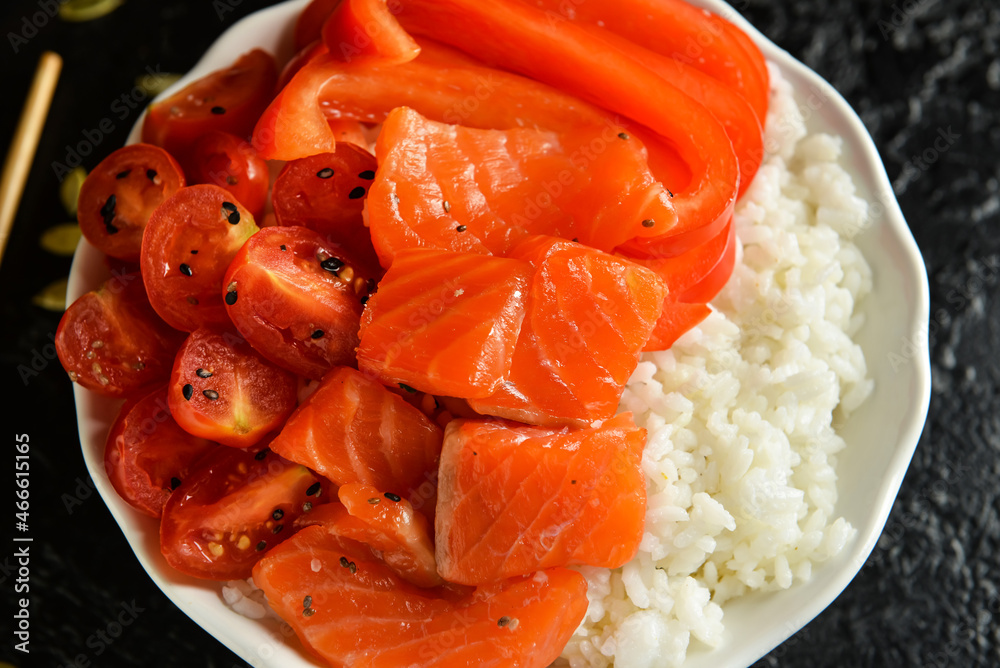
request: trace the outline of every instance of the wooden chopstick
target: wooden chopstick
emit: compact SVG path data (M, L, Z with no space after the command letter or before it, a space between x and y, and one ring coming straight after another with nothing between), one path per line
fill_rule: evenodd
M14 220L56 86L62 66L62 59L57 53L47 51L42 54L5 162L0 180L0 263L3 257Z

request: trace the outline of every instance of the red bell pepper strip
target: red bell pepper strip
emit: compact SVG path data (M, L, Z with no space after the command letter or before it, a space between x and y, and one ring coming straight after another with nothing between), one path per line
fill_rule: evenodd
M656 322L652 333L642 351L656 351L669 349L678 338L705 319L711 312L710 307L703 303L691 304L674 301L669 296L664 303L660 318Z
M746 99L763 126L768 106L769 80L764 58L752 40L726 20L681 0L524 0L529 4L546 10L553 19L562 19L589 25L597 25L641 47L686 64L725 84Z
M528 75L644 124L665 137L692 171L691 183L673 199L679 222L667 233L641 240L647 254L655 253L658 245L673 243L696 245L683 238L703 227L727 221L732 214L738 188L739 167L730 142L721 124L698 102L581 27L568 22L552 21L548 13L511 0L494 0L486 4L473 0L401 0L403 8L397 17L404 29L446 42L489 63Z
M342 0L312 0L301 13L296 22L293 39L294 48L297 53L313 42L321 40L323 27L326 21L336 7L340 4Z
M416 58L421 48L406 31L401 28L384 0L344 0L333 9L322 30L322 38L331 54L347 62L369 62L387 65L408 62Z
M365 122L382 122L394 108L406 105L434 121L485 129L506 129L525 127L562 131L585 125L616 125L608 114L577 98L539 82L511 73L471 64L466 56L453 55L453 50L424 41L420 56L413 61L395 66L380 66L361 63L345 63L329 54L317 55L297 73L262 115L254 131L253 144L261 156L270 160L289 160L334 150L336 141L327 124L328 119L350 119Z

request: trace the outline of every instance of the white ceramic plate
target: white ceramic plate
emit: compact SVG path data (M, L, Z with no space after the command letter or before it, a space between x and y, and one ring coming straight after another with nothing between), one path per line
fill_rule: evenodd
M721 647L710 651L693 642L684 668L741 668L749 665L796 632L832 602L863 566L882 530L922 430L930 397L930 376L926 337L929 309L926 272L920 254L899 209L876 148L857 115L830 85L761 35L723 0L694 0L698 4L734 22L759 43L766 57L780 67L783 77L793 85L811 131L821 130L844 137L844 161L872 212L868 227L855 239L873 269L875 289L860 306L868 319L858 338L876 386L873 395L840 430L849 445L839 456L840 500L836 508L859 532L838 557L815 569L812 579L781 592L751 595L725 604L725 637ZM146 571L167 596L193 620L252 665L262 668L301 668L320 665L305 652L292 634L281 632L277 623L252 621L231 611L221 599L219 585L182 576L167 566L159 551L157 521L133 511L112 489L103 466L103 445L117 406L78 386L74 387L83 455L95 484ZM280 62L291 55L291 32L296 16L307 0L292 0L246 17L222 35L192 70L170 92L231 62L234 56L256 46L276 54ZM71 301L106 279L101 254L84 241L75 255L67 295Z

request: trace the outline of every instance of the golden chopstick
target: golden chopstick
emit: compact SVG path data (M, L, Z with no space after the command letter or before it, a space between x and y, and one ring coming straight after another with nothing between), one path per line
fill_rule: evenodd
M17 210L56 86L62 66L62 59L57 53L47 51L42 54L5 162L0 180L0 263L3 257Z

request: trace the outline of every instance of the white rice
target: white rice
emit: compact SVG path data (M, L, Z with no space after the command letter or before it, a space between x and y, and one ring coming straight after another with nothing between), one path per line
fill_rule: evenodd
M838 553L856 532L843 518L836 517L836 453L845 446L833 427L873 391L861 348L850 340L864 320L854 307L872 288L871 270L850 238L867 216L867 203L856 196L851 177L839 164L840 139L824 134L808 135L790 87L772 67L772 96L765 141L769 156L736 210L736 225L742 249L731 280L713 304L715 312L667 351L645 354L620 402L649 433L643 460L648 486L646 528L637 558L620 569L581 568L589 583L590 610L556 665L631 668L678 666L684 662L691 641L717 646L722 638L725 602L750 591L783 589L810 577L813 567Z

